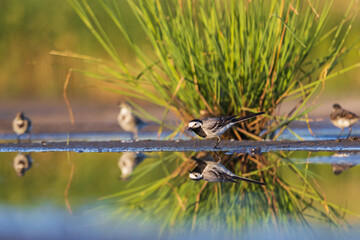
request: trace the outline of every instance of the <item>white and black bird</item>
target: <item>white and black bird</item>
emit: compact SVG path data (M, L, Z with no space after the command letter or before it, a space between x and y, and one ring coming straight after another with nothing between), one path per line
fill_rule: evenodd
M188 125L188 131L192 131L199 136L206 139L211 138L217 138L217 142L214 148L216 148L221 141L221 137L220 136L227 130L234 125L238 123L257 116L264 114L264 112L260 112L258 113L243 117L233 116L213 117L200 120L201 119L195 119L190 121Z
M221 163L221 157L216 163L215 161L211 161L194 158L193 158L197 163L198 164L193 171L188 170L190 179L197 181L202 180L212 182L231 182L238 183L238 180L245 181L252 183L263 185L265 185L265 183L246 178L240 177L233 173L229 170L222 164Z
M355 124L359 119L359 117L355 114L349 111L342 108L339 104L335 103L333 106L333 111L330 116L330 119L334 126L335 126L341 129L341 133L340 133L339 137L341 136L344 130L344 128L349 128L349 133L347 137L349 137L351 133L351 126Z
M143 161L143 160L148 156L140 152L124 152L119 159L118 164L119 169L120 167L121 173L121 179L124 180L128 180L132 173L135 167Z
M31 140L31 133L32 123L31 121L28 117L27 118L23 112L18 112L16 115L16 116L12 123L13 130L17 135L17 141L20 142L20 136L24 134L28 134L30 142Z
M132 108L129 103L123 102L119 104L120 111L117 117L118 122L120 126L124 131L131 132L133 133L133 137L134 139L138 139L138 132L147 124L141 120L141 119L134 115Z
M26 154L26 155L22 153L18 153L16 157L14 158L13 163L14 170L16 171L17 175L21 177L24 176L25 172L29 170L31 168L32 164L32 159L30 155L31 154Z

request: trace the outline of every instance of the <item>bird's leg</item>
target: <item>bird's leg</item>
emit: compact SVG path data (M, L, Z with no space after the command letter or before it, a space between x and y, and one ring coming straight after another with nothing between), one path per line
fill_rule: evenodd
M19 145L20 141L20 135L17 135L17 142Z
M339 139L343 132L344 128L341 128L341 132L339 136L338 135L338 139Z
M351 133L351 126L349 126L349 133L347 137L347 139L350 137Z
M136 131L138 130L134 131L133 136L133 140L136 141L138 140L138 131Z
M28 139L30 143L32 142L31 139L31 133L28 134Z
M214 152L216 155L218 159L217 163L221 163L222 159L218 153L214 151Z
M221 141L221 137L218 136L217 139L218 137L216 145L215 144L214 149L217 148L218 145Z

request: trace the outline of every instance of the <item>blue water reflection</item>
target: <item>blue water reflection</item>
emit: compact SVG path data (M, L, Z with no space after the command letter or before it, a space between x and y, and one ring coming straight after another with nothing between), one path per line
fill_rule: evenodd
M0 207L0 227L1 225L0 236L1 239L156 239L158 235L156 228L149 226L141 226L138 222L119 219L115 222L107 220L105 216L109 216L113 212L109 209L103 209L99 214L99 211L93 212L85 211L71 216L69 213L58 207L50 205L33 207L20 207L4 206ZM93 209L97 206L83 206L84 209ZM142 230L138 231L140 227Z
M304 140L333 140L337 139L341 131L341 130L333 125L329 120L324 120L326 121L312 122L309 123L311 130L313 134L310 132L306 122L295 121L289 124L289 126L294 133L299 136ZM285 129L279 137L278 140L298 140L297 136L295 136L292 132L287 129ZM360 136L360 129L359 124L355 124L352 129L351 136ZM344 132L340 138L345 138L348 134L348 127L344 131ZM276 135L277 131L275 134Z
M290 226L283 226L284 230L278 230L279 226L274 225L272 229L254 229L249 232L244 232L236 237L224 227L218 228L214 231L191 231L189 228L176 235L159 234L160 226L156 224L148 225L141 224L141 220L131 221L118 217L115 222L103 217L111 215L112 209L102 209L101 215L98 211L92 212L88 211L78 215L72 216L60 209L53 206L45 206L37 208L17 208L6 206L0 208L0 238L3 239L101 239L176 239L183 240L240 239L292 239L296 240L311 239L358 239L360 231L355 228L344 233L334 229L330 229L322 225L314 225L311 227L306 227L300 226L295 223ZM87 206L87 208L94 208L94 206Z
M302 139L307 140L332 140L337 139L340 133L340 129L333 126L330 120L315 122L310 122L310 125L313 135L309 130L306 122L295 121L289 124L289 128L297 135L286 129L279 135L278 140L298 140L296 135L301 136ZM36 133L32 134L32 139L35 141L42 141L42 140L54 142L61 142L69 140L74 141L108 141L117 140L128 141L132 140L132 134L125 132L71 132L69 133ZM139 135L139 140L154 139L164 139L170 136L173 133L170 131L163 131L159 137L155 131L148 132L142 131ZM0 134L0 140L5 141L16 141L16 134ZM351 136L360 136L360 128L358 124L353 126ZM184 134L173 136L173 139L190 139L190 137ZM345 129L344 133L340 138L346 138L348 129ZM279 130L274 133L275 137L279 131ZM21 138L26 142L26 137Z

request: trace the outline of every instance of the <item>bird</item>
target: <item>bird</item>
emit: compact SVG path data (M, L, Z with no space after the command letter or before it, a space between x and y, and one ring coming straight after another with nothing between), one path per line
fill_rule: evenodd
M31 142L31 134L32 124L31 120L28 117L27 118L23 112L18 112L16 115L16 116L12 123L13 130L17 135L17 141L19 144L20 140L20 136L24 134L28 134L29 135L29 139Z
M201 119L194 119L189 122L188 127L188 131L192 131L199 136L206 139L211 138L217 138L217 142L214 148L216 148L221 141L221 137L220 136L227 130L234 125L238 123L257 116L264 114L264 112L260 112L248 116L242 117L238 117L237 115L233 116L212 117L200 120Z
M191 158L196 161L197 165L191 172L189 169L189 176L191 180L197 181L202 180L212 182L229 182L238 183L238 180L245 181L261 185L265 185L265 183L246 178L237 176L237 175L233 173L224 166L221 162L220 156L218 161L214 161L195 158Z
M342 108L339 104L335 103L334 105L333 103L333 111L330 115L331 123L332 121L333 125L341 129L341 132L338 138L341 136L344 130L344 128L348 127L349 129L349 133L347 137L347 138L350 136L351 132L351 126L355 124L359 119L359 117L355 114L349 111Z
M133 133L133 137L136 141L138 138L138 133L146 124L146 123L142 121L139 117L135 116L132 110L132 107L127 102L123 102L119 104L120 111L117 117L118 122L120 126L124 131L131 132Z
M18 153L14 159L13 162L13 166L18 176L23 177L26 171L27 171L31 168L32 164L32 159L30 155L31 154L26 154L26 155L22 153Z
M135 167L143 161L143 160L148 156L140 152L124 152L121 156L118 161L118 167L120 168L121 172L121 179L124 180L128 180L133 171Z

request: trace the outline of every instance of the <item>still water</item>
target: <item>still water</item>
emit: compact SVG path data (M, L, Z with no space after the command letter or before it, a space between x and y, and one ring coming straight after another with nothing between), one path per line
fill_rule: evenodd
M0 153L0 238L33 239L49 239L78 238L97 239L101 238L120 239L169 239L209 239L246 237L248 239L297 239L326 237L330 239L339 238L355 239L360 233L357 229L360 224L360 189L358 185L360 181L360 154L356 152L324 152L310 153L309 152L271 152L260 155L229 154L221 153L222 163L230 170L238 175L267 183L263 186L244 182L236 183L215 183L190 180L188 170L194 170L196 163L191 158L195 153L174 152L120 153L71 153L61 152L33 153L21 155L17 153ZM197 153L200 159L204 153Z

